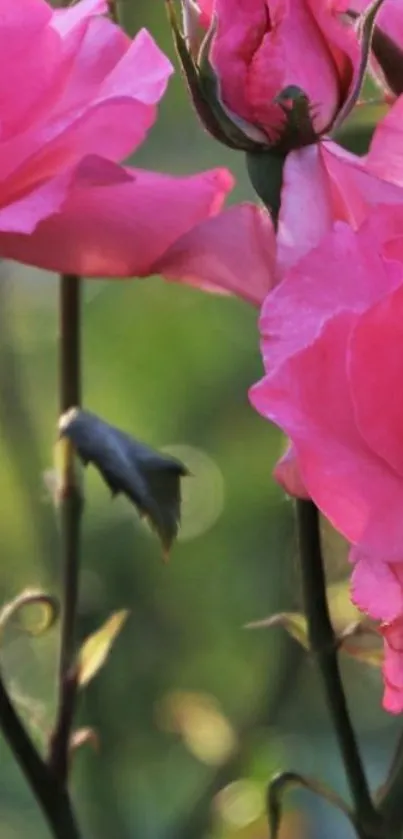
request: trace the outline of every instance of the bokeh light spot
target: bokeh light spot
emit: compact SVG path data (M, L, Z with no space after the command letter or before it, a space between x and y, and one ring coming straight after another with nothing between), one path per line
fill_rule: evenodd
M230 723L223 713L214 697L203 693L180 691L173 691L166 696L159 707L159 722L162 728L180 735L188 749L198 760L209 765L221 765L235 749L236 743L235 733Z
M225 486L222 472L210 455L199 449L185 444L175 444L164 447L163 451L180 459L187 466L191 476L182 481L182 509L181 526L178 537L179 541L188 541L201 535L210 529L216 522L223 511L225 495Z

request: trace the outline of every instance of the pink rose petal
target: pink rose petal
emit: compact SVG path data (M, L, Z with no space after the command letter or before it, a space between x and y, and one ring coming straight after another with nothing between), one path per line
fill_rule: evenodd
M391 622L403 614L403 570L396 564L392 564L382 560L382 557L365 554L358 550L354 550L352 557L355 565L351 583L352 599L359 609L375 620L386 622Z
M303 482L299 468L297 455L292 444L289 445L285 453L278 461L273 471L273 475L277 481L285 490L290 496L305 499L309 499L309 494Z
M345 361L347 345L358 315L345 312L336 315L325 324L320 335L311 345L292 356L251 390L250 395L252 403L259 412L283 429L294 445L303 482L310 496L328 519L350 542L360 544L363 551L396 559L401 556L403 541L403 481L367 448L356 427Z
M178 279L199 287L230 292L257 306L261 304L270 289L276 282L276 244L273 226L268 213L264 210L252 205L246 204L231 208L212 219L203 222L177 241L164 255L156 265L156 270L167 278Z
M347 224L337 223L331 233L324 237L320 245L314 249L289 270L283 280L267 298L263 304L260 320L260 330L262 338L262 351L266 369L269 373L287 358L312 342L319 333L327 319L342 310L357 312L363 311L376 301L387 291L395 288L401 278L401 268L385 262L379 255L376 244L372 243L372 225L364 226L357 235Z
M126 169L127 178L122 179L122 169L116 166L116 183L111 183L112 163L108 163L105 174L106 182L102 183L102 162L92 159L86 168L79 167L63 208L39 224L31 236L23 236L0 234L0 251L4 256L51 270L83 274L87 276L143 276L154 272L158 262L173 243L210 214L216 213L232 183L224 169L184 178L159 175L135 169ZM91 168L94 164L96 176L89 182ZM156 207L159 214L159 225L155 224Z
M372 451L385 460L391 468L403 478L403 444L402 429L403 407L403 354L399 348L403 347L403 285L394 290L362 314L351 336L349 347L348 370L357 426L362 436ZM400 278L403 282L403 265Z
M403 187L403 97L399 97L387 114L378 124L372 139L370 149L366 158L366 168L379 177ZM402 36L402 48L403 46L403 14L401 14Z

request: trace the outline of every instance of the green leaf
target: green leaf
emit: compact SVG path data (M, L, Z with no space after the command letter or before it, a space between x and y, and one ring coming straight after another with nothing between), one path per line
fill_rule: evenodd
M378 648L363 648L357 645L351 645L350 644L342 646L342 651L357 660L370 666L381 668L384 660L384 655L382 649Z
M362 618L352 623L336 636L336 641L340 651L361 662L374 667L380 667L383 662L383 650L380 636L375 626L369 623L366 618ZM289 635L301 645L304 649L309 650L308 632L306 618L302 613L294 612L282 612L265 619L247 624L245 628L250 629L270 628L280 626L287 631Z
M274 615L260 621L254 622L247 624L245 628L249 629L262 628L271 628L277 626L281 626L287 631L289 635L301 644L305 649L309 649L307 626L307 622L305 617L302 613L292 612L282 612Z
M283 806L283 797L286 792L295 787L304 788L323 798L343 812L354 826L354 817L352 811L344 801L339 796L326 786L315 779L303 776L294 772L288 771L276 775L271 781L268 787L267 798L267 808L270 831L270 839L277 839L281 823Z
M52 627L58 618L59 614L59 602L55 597L39 590L25 590L13 600L3 606L0 612L0 644L2 640L4 633L10 622L18 618L20 627L29 635L41 635ZM33 607L39 607L40 611L40 618L36 615L34 620L28 620L29 613ZM22 612L28 611L23 622L22 620Z
M136 440L128 434L107 423L92 413L74 408L62 416L59 422L60 434L71 441L85 466L91 461L99 471L114 495L122 492L133 502L141 516L145 516L159 536L162 543L165 558L167 558L173 541L176 537L179 528L181 495L180 488L180 478L189 474L182 462L171 456L161 454L150 447Z
M365 617L348 626L338 638L339 647L341 651L361 662L374 667L381 667L384 659L383 646L381 637L375 626L371 625Z
M222 128L219 121L206 96L200 78L199 70L188 47L185 36L181 32L172 0L166 0L165 4L176 50L186 81L189 93L195 109L202 123L212 136L220 142L235 149L237 146L233 144Z
M247 170L252 185L261 201L269 211L272 217L274 225L276 228L281 205L281 194L283 183L283 173L286 156L282 154L268 150L263 152L246 152L246 158Z
M77 682L80 687L87 685L104 665L114 642L121 631L124 624L129 614L128 610L122 610L113 614L102 626L98 631L88 637L84 642L79 653Z

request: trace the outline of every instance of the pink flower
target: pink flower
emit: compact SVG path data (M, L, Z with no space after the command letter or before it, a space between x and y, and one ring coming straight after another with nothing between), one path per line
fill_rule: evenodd
M168 279L180 280L189 284L208 290L234 294L252 305L259 307L268 293L280 279L276 262L276 237L269 213L264 209L251 204L241 204L227 210L195 227L173 245L156 267L156 272L160 272Z
M266 296L282 279L285 272L318 245L332 229L335 221L345 221L356 231L376 206L381 204L399 208L403 207L403 133L399 127L403 122L403 99L397 102L377 129L368 157L358 158L328 139L289 154L285 162L277 235L266 210L247 204L226 211L194 228L165 254L156 269L170 279L178 279L200 287L230 292L256 306L261 306ZM399 228L396 220L393 244L389 243L387 248L399 248ZM382 231L375 232L380 248L384 246ZM388 224L401 217L390 213Z
M262 304L267 293L277 285L286 271L319 244L324 236L332 230L335 221L345 221L356 231L377 205L385 205L398 208L403 206L403 97L399 97L376 128L368 154L362 157L352 154L328 138L287 154L284 167L277 235L265 209L246 205L223 213L195 228L182 240L178 241L159 264L158 270L171 279L179 279L204 288L213 287L230 292L257 306ZM396 222L395 243L388 248L399 248L399 230ZM389 226L394 217L390 213Z
M403 562L379 562L378 558L353 549L350 556L355 565L352 577L352 596L357 605L381 621L380 631L384 639L385 658L383 667L384 683L384 708L393 713L402 713L403 709ZM378 595L382 592L382 598Z
M222 99L227 108L250 125L261 129L271 140L284 121L284 112L276 100L285 91L291 87L300 89L308 98L316 134L329 130L341 108L348 98L358 69L360 50L356 32L341 19L341 3L333 1L325 3L321 0L214 0L208 0L181 0L194 34L197 8L200 14L199 23L208 27L216 16L216 31L212 45L211 60L219 80Z
M278 271L280 275L304 255L319 244L323 236L331 230L335 221L347 221L353 229L358 229L373 207L382 204L400 207L403 201L403 98L399 98L376 128L368 154L363 158L349 152L330 140L324 138L318 143L290 153L285 161L278 228Z
M218 211L233 181L224 169L185 178L176 178L119 166L117 162L128 155L143 141L156 116L156 105L163 94L172 71L170 64L145 29L132 41L105 16L106 0L84 0L66 9L54 11L44 0L20 0L15 4L0 0L1 19L0 36L4 73L13 81L3 85L0 95L0 175L2 186L0 210L0 255L54 270L91 275L124 276L149 274L167 250L196 224Z
M320 244L292 268L265 301L260 324L266 376L251 392L252 404L267 418L279 425L291 440L294 463L280 470L280 478L290 492L307 492L327 518L354 546L351 557L355 567L352 582L353 598L359 607L380 623L385 642L385 707L392 712L403 711L403 388L403 268L401 241L403 209L382 207L372 213L356 234L346 223L338 223Z
M353 229L358 229L373 207L382 204L401 206L403 202L403 124L400 117L403 101L398 100L384 120L378 125L368 155L361 158L347 151L334 142L324 139L317 144L290 153L285 162L278 230L279 270L283 271L314 247L318 245L324 235L331 230L335 221L347 221Z

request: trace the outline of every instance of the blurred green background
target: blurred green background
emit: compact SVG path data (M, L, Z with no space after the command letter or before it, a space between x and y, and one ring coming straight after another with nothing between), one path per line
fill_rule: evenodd
M247 397L248 387L262 375L255 311L238 301L211 296L153 279L135 282L87 282L84 312L84 405L142 440L181 455L194 475L184 483L183 530L168 566L162 563L158 542L139 521L133 509L123 498L113 501L93 469L87 472L79 626L81 638L94 631L115 609L128 608L131 615L104 670L81 696L77 726L93 726L99 736L99 751L84 747L74 756L74 795L85 839L200 839L206 837L252 839L268 836L264 808L267 781L275 771L288 768L315 775L345 794L345 783L317 676L305 654L280 629L247 631L244 624L301 605L291 506L273 482L270 472L284 444L279 434L251 410ZM59 591L58 531L48 489L57 410L57 285L54 276L6 264L0 285L0 583L3 602L30 585ZM194 118L178 72L161 107L159 119L136 159L136 166L185 173L225 164L236 174L238 185L231 200L253 196L246 180L242 155L232 154L208 138ZM38 743L44 743L52 721L57 629L33 641L13 627L3 640L2 666L16 702ZM378 670L345 661L342 666L353 716L373 783L381 781L399 725L380 710L381 686ZM4 742L0 742L0 839L47 839L47 829ZM282 839L350 837L350 828L340 816L306 794L289 796ZM121 7L123 21L131 34L146 25L174 61L162 2L125 0ZM335 583L346 578L344 552L340 546L329 554L329 579ZM369 129L364 122L351 128L347 141L357 150L365 147ZM340 621L351 619L345 590L335 586Z

